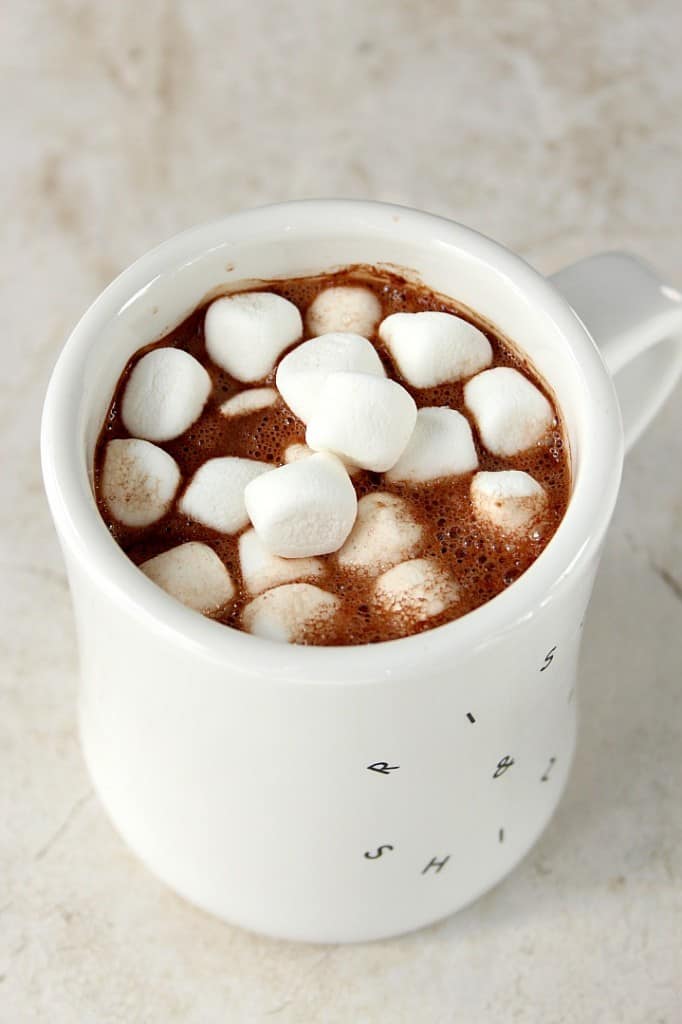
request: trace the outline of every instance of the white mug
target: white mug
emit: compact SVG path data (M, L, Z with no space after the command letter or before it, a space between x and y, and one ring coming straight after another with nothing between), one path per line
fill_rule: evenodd
M634 440L672 389L682 367L682 297L631 256L606 253L546 279L513 254L470 229L424 213L373 202L312 200L246 211L183 233L142 258L114 281L92 305L66 343L49 386L41 427L44 480L68 571L77 625L81 662L80 726L85 757L98 795L129 847L163 880L191 902L229 921L269 935L319 942L366 941L419 928L468 904L510 872L544 830L566 784L576 736L576 666L585 611L619 485L624 445L615 378L628 442ZM149 581L118 548L96 510L92 492L93 447L119 375L134 350L165 335L208 295L245 281L305 275L357 263L398 265L484 316L525 351L556 394L569 434L573 481L570 505L552 541L531 568L506 591L461 619L415 636L368 646L322 648L280 645L225 627L182 606Z

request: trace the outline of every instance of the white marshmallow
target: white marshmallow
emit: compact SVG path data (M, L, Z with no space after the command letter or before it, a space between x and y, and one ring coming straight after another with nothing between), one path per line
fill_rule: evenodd
M256 412L274 405L278 397L277 391L273 388L255 388L238 393L224 402L220 407L220 413L226 417L237 417Z
M467 473L477 468L478 460L469 423L462 414L447 407L425 407L418 410L416 424L407 446L397 463L386 474L386 480L399 481L422 482L443 477Z
M262 594L247 604L242 613L242 623L246 630L255 635L274 641L296 643L304 642L306 632L313 624L326 622L333 617L340 605L339 598L322 590L316 586L304 583L295 583L277 587Z
M307 424L316 409L322 388L329 374L340 371L353 371L385 377L385 370L374 347L366 338L350 333L329 333L309 340L298 346L283 358L277 369L276 384L286 403L298 418Z
M417 414L415 402L406 390L395 381L367 374L348 372L330 373L321 391L319 403L308 425L306 439L308 445L318 451L331 451L350 463L379 472L387 471L397 462L407 445L415 425Z
M452 578L434 560L423 558L403 562L379 576L375 584L374 599L379 606L395 615L404 615L422 622L440 613L459 599L459 588Z
M394 359L402 376L415 387L426 388L471 376L492 363L492 349L488 340L482 332L465 320L450 313L427 311L416 313L398 313L390 315L380 324L379 335L386 345Z
M367 337L373 334L380 319L382 311L380 302L370 289L360 286L339 286L328 288L318 294L307 311L306 322L309 333L317 336L333 332L351 332Z
M284 462L288 464L299 461L312 455L316 454L308 445L301 443L293 443L286 448L284 452ZM351 478L355 477L362 471L360 467L344 463L346 470Z
M301 337L303 330L301 317L298 309L294 304L280 296L266 292L250 292L225 296L213 302L206 312L204 328L207 352L214 362L238 380L248 382L261 380L273 369L276 359L286 348Z
M191 519L215 530L228 534L236 533L248 524L248 518L244 497L246 486L259 476L274 470L270 464L245 458L233 457L222 457L208 460L196 471L179 502L179 510Z
M207 614L214 612L232 600L235 594L235 588L227 569L216 553L207 545L197 542L188 542L168 550L142 563L139 568L154 582L172 596L194 610Z
M130 435L152 441L168 441L185 432L200 415L212 388L211 380L205 368L193 357L182 350L168 347L151 350L136 363L126 384L121 409L123 422Z
M466 383L464 390L465 403L476 419L482 442L491 453L501 456L510 456L527 449L539 441L555 421L552 407L543 394L519 371L508 367L497 367L480 374Z
M160 519L169 509L179 484L181 475L175 460L162 449L144 440L134 439L116 439L107 443L101 481L102 496L112 516L125 525L133 527L144 527Z
M345 567L376 573L410 557L414 554L422 535L422 527L413 519L406 501L396 496L382 492L372 492L359 500L356 524L338 555L338 562Z
M287 583L304 580L320 576L325 571L321 560L314 558L282 558L273 554L267 549L253 529L242 534L239 539L239 551L242 575L245 587L251 594L256 595L268 589Z
M473 478L470 491L474 513L478 519L491 524L508 533L512 533L527 529L541 517L547 506L547 496L543 487L531 476L526 472L514 470L493 472L478 472Z
M303 443L293 443L284 450L284 462L287 464L293 463L309 457L315 454L312 449Z
M261 541L272 554L287 558L294 558L325 554L338 550L346 539L354 524L357 510L357 500L355 490L343 465L335 456L324 453L311 456L281 467L249 483L244 495L248 515Z

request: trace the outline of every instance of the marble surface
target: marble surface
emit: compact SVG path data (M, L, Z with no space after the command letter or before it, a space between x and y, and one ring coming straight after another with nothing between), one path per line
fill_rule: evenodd
M9 1L0 40L5 132L0 172L3 248L0 283L3 318L0 406L3 452L0 551L0 1022L23 1022L297 1022L485 1022L674 1024L681 1019L682 807L679 796L682 737L682 510L680 389L630 455L589 616L581 664L582 724L577 761L565 799L542 841L512 876L473 907L431 929L396 940L355 947L311 947L266 940L215 921L185 905L150 876L123 847L90 790L75 731L77 660L66 582L41 487L37 436L42 395L58 349L81 312L118 270L155 243L188 225L246 205L310 195L368 196L419 206L462 220L512 246L544 272L600 248L629 247L655 262L674 285L682 286L681 6L674 0L499 4L492 0L298 3L168 2Z

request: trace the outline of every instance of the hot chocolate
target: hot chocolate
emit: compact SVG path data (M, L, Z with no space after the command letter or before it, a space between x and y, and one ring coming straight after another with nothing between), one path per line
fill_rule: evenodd
M135 353L120 378L95 452L95 491L100 511L117 543L148 576L190 606L230 626L273 638L328 646L371 643L420 632L466 614L506 589L536 560L557 529L569 500L570 468L561 416L547 387L517 349L467 308L388 271L358 266L333 274L267 283L239 295L204 304L162 340Z

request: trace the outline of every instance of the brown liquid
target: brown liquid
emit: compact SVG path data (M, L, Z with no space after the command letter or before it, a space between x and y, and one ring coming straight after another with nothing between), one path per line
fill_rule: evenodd
M266 283L256 289L278 293L298 305L305 323L306 310L320 291L332 285L361 284L371 288L382 303L383 318L393 313L435 310L453 313L469 321L485 333L493 349L493 366L516 367L546 395L556 412L555 428L541 443L517 456L498 458L481 445L475 423L464 408L463 381L416 390L399 375L378 336L371 337L390 377L399 381L413 397L418 406L448 406L465 414L471 424L481 470L520 469L532 475L546 490L549 504L540 527L529 536L511 539L481 524L472 515L469 494L472 473L416 485L386 482L381 474L365 471L352 478L359 498L374 491L390 492L405 499L424 532L416 557L433 557L455 577L460 589L460 600L439 615L422 622L407 621L377 609L372 603L373 576L339 568L334 555L322 556L326 574L315 579L314 584L342 598L342 608L331 623L319 623L304 637L307 644L346 645L378 642L432 628L475 609L511 585L541 554L564 516L570 493L570 469L564 430L551 392L526 361L485 322L452 300L388 272L358 265L335 274ZM227 625L241 629L241 611L251 598L242 584L237 536L227 536L191 520L178 512L175 505L164 518L146 528L128 528L113 519L101 497L100 481L105 445L112 439L130 437L121 420L121 400L127 379L136 362L154 347L173 346L189 352L207 368L214 387L200 418L178 439L158 444L178 462L183 480L178 498L198 467L210 458L232 455L282 464L284 451L290 444L305 441L305 427L279 398L274 406L240 417L226 418L218 411L222 402L248 387L274 384L275 370L262 383L244 386L211 362L206 353L203 328L206 303L160 341L139 350L128 363L120 379L95 450L95 487L99 509L114 538L136 565L170 548L191 540L208 544L223 559L237 588L237 598L224 613L213 616Z

